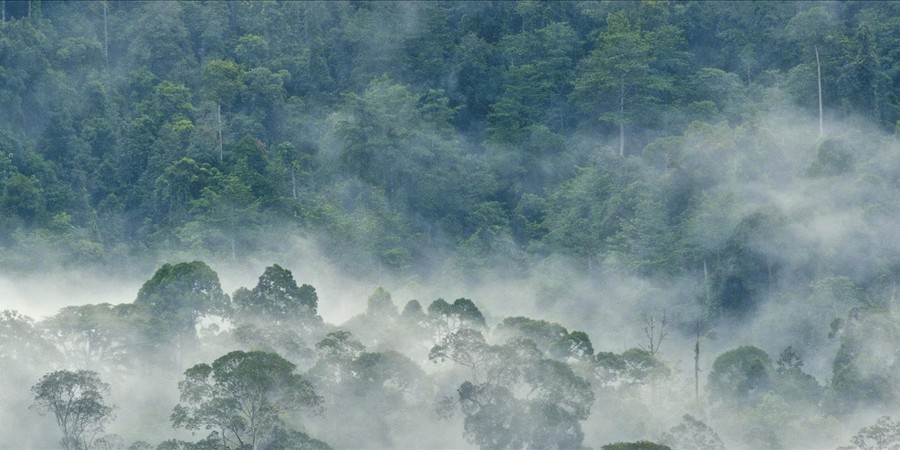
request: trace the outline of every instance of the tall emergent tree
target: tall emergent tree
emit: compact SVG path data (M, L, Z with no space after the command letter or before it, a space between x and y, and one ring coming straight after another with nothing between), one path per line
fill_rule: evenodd
M219 440L222 449L258 450L276 442L283 434L298 434L287 427L282 417L286 413L305 409L318 412L323 402L311 383L294 371L296 366L275 353L233 351L219 358L210 365L205 363L196 365L185 372L185 379L179 383L182 404L176 406L171 417L174 428L182 427L191 430L213 430L209 437ZM284 448L296 448L289 444Z
M279 324L291 321L317 319L316 313L318 297L313 286L306 284L298 286L291 272L275 264L266 268L263 274L259 277L257 285L251 290L243 288L235 292L233 297L235 312L239 321L255 317Z
M188 263L166 264L159 268L151 279L143 284L134 303L147 317L149 326L145 331L157 342L173 342L180 351L184 345L196 338L196 325L202 316L209 315L225 316L229 307L229 298L222 290L218 276L210 267L201 261L195 261Z
M837 33L837 22L826 9L818 6L800 12L790 20L786 26L786 30L789 37L803 47L812 48L815 57L817 80L819 128L819 138L821 139L824 135L822 72L820 56L820 49L831 36Z
M103 431L105 426L112 418L112 407L105 404L103 397L109 390L109 385L101 381L98 373L92 371L80 370L75 372L63 370L46 374L31 389L34 394L34 408L46 412L52 413L63 435L60 445L67 450L88 450Z
M660 104L665 95L673 90L672 77L666 77L664 67L673 65L678 58L685 54L679 50L683 45L683 38L678 30L669 26L663 26L656 29L642 29L640 22L623 11L612 13L607 17L607 29L599 35L596 47L584 61L581 76L575 80L572 99L588 113L598 113L601 121L615 124L618 128L618 152L621 158L625 153L625 143L626 125L641 121L653 105Z

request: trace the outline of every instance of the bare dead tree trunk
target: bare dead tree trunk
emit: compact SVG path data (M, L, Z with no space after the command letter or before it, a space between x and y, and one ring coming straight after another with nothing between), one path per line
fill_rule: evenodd
M649 348L640 347L649 352L651 356L655 356L659 349L662 342L668 335L665 330L668 320L665 312L658 323L652 314L644 314L642 317L644 334L648 338ZM659 329L657 333L657 325Z
M5 22L6 20L6 0L0 0L0 10L2 10L2 21Z
M819 118L819 136L820 140L823 137L824 133L823 106L822 90L821 73L821 68L818 49L817 50L817 46L814 46L817 68L818 96Z

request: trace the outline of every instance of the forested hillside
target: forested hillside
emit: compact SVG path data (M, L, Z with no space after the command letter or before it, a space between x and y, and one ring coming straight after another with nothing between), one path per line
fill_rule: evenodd
M900 424L880 415L900 416L900 317L896 313L900 257L900 2L534 2L65 1L3 0L0 27L0 310L10 308L11 282L52 284L56 272L143 278L140 291L115 293L114 304L29 297L30 304L70 305L44 318L7 310L0 317L0 363L0 404L16 405L0 413L0 447L240 449L400 447L565 448L664 444L676 448L811 448L852 444L860 448L885 448L900 440ZM60 441L53 421L31 423L42 409L52 418L53 388L88 385L94 423L108 426L72 425ZM272 389L249 417L233 391L262 386ZM118 407L115 421L101 399L111 394ZM255 288L240 285L264 267Z

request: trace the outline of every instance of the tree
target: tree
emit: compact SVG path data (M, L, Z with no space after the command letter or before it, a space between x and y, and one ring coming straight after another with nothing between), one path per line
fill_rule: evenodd
M366 314L370 316L373 320L380 321L392 321L398 317L398 310L391 298L391 294L381 287L378 287L372 295L368 298Z
M716 432L703 422L695 418L689 414L685 414L682 418L682 422L663 434L660 439L661 443L666 445L675 450L725 450L725 446L723 442Z
M454 395L442 400L442 408L449 412L456 406L465 415L464 428L466 440L483 448L580 448L584 436L579 422L588 418L594 397L588 382L575 374L566 363L546 358L530 339L513 339L501 346L487 345L480 332L465 327L449 335L431 350L428 358L435 362L449 360L471 369L471 380L461 384ZM528 393L522 398L517 398L514 393Z
M707 388L713 398L721 402L733 404L740 404L744 403L755 404L771 388L773 369L771 360L764 350L751 346L742 346L719 355L714 362L708 380Z
M541 123L556 132L564 131L567 111L566 97L571 91L575 56L579 45L577 33L566 23L556 22L533 32L506 35L501 44L509 66L505 74L503 95L493 106L488 118L491 123L492 135L497 138L526 143L522 132L531 125Z
M468 328L462 328L446 336L429 351L428 359L435 362L449 360L466 367L470 368L474 382L479 384L479 372L483 363L487 361L489 354L485 351L488 347L483 335L478 331Z
M427 310L427 322L436 338L439 340L452 333L464 329L482 330L487 327L483 316L472 300L464 298L459 298L451 304L442 299L437 299L430 304Z
M69 306L62 308L59 312L42 323L44 329L66 358L78 367L95 367L100 364L121 365L124 361L129 345L134 339L134 334L125 316L125 308L104 303L95 305Z
M353 361L353 373L356 375L353 380L353 389L360 393L372 393L378 396L388 396L394 393L416 395L427 391L428 387L424 371L410 359L404 355L395 351L386 351L374 353L364 352L358 355ZM397 407L401 406L398 402L394 402Z
M228 105L243 88L243 74L240 69L233 61L227 60L214 59L207 62L203 67L204 95L216 105L216 142L218 147L219 163L224 161L222 111L223 104Z
M847 55L848 62L841 68L840 85L844 97L855 112L864 116L883 126L893 126L898 115L896 100L892 101L892 96L886 92L887 87L896 80L896 62L889 69L885 66L887 62L898 60L894 54L885 59L881 46L886 45L892 51L897 39L887 30L896 24L896 19L892 20L888 18L897 15L889 13L883 16L876 14L861 14L852 40L851 49L855 51L856 55ZM885 122L886 113L890 114L892 120ZM880 29L879 35L875 32Z
M13 310L3 310L0 314L0 364L9 367L14 366L18 367L36 365L40 363L44 363L49 359L53 359L57 356L54 346L42 336L40 328L35 326L33 319ZM9 376L18 372L12 371Z
M679 242L678 227L670 217L667 210L669 206L662 201L660 193L639 192L633 218L624 222L620 231L608 239L611 255L627 267L645 275L660 273L676 273L683 268L680 264L684 246Z
M174 427L192 430L214 430L210 436L216 435L223 449L246 449L259 450L278 438L281 429L285 428L283 417L285 413L302 410L320 411L323 401L309 381L294 372L296 366L275 353L233 351L215 360L211 365L204 363L198 364L186 371L184 380L179 383L181 403L175 407L171 417Z
M44 215L45 201L39 182L33 177L27 177L19 173L14 173L4 184L4 188L0 194L0 206L4 211L3 215L9 215L18 219L25 225L32 225L37 223L40 218Z
M398 435L391 429L398 421L405 427L409 423L404 418L409 408L424 408L423 400L430 398L431 385L424 371L408 357L395 351L366 352L359 342L352 340L349 333L340 331L331 333L317 345L319 358L315 365L307 374L328 401L328 416L318 422L319 427L331 429L336 422L342 424L337 433L329 436L328 440L337 446L350 448L363 447L396 448Z
M589 166L576 169L576 173L548 195L548 208L544 224L549 230L544 240L560 252L584 260L589 270L593 269L595 261L602 261L612 236L619 232L636 207L635 204L646 185L641 181L644 176L644 168L634 162L605 155L598 155L596 160Z
M235 175L220 174L212 179L212 184L202 189L200 198L191 202L197 217L196 221L188 224L180 231L190 239L202 239L204 247L220 248L224 245L228 249L232 260L236 260L238 255L238 243L241 238L248 239L254 235L261 218L259 211L260 200L252 194L252 188ZM201 225L201 230L192 229L192 226Z
M593 348L589 338L586 333L577 331L569 332L562 325L541 320L536 320L525 317L507 317L499 324L495 330L496 335L503 338L521 337L532 340L541 350L554 358L563 359L571 357L576 358L593 358Z
M307 284L298 287L290 271L275 264L265 268L264 273L259 277L257 285L251 290L240 289L233 295L233 300L236 320L244 320L254 317L280 324L298 320L303 321L317 318L317 305L318 297L315 288Z
M316 343L315 348L318 358L316 365L310 372L312 376L329 383L337 384L348 378L352 378L352 361L365 351L365 346L353 338L350 332L343 330L339 330L329 333L320 342Z
M813 376L803 372L802 368L804 363L799 354L790 345L779 355L779 359L775 362L776 373L774 386L777 392L787 400L796 404L802 402L808 405L818 405L822 395L822 388Z
M155 187L153 193L153 227L159 230L157 234L162 235L171 233L188 221L192 219L192 202L199 198L201 189L209 184L210 179L218 173L217 169L212 169L206 164L198 164L195 160L185 157L171 163L155 181Z
M627 124L640 121L648 109L661 102L665 95L673 90L673 77L665 75L666 58L676 59L684 54L679 48L684 45L680 30L670 26L662 26L655 29L643 29L639 20L633 20L624 10L608 14L606 29L599 36L593 51L584 61L582 74L575 82L572 98L588 112L598 113L601 121L613 123L618 127L618 152L620 157L625 156L625 128Z
M900 448L900 422L894 421L888 416L883 416L877 420L875 424L860 429L858 433L851 438L852 447L841 447L840 450L851 450L855 449L864 450L890 450Z
M136 9L139 17L133 30L134 39L124 38L128 43L128 56L136 63L161 78L178 78L187 76L193 57L188 30L183 21L183 5L177 4L148 3Z
M105 404L103 398L109 391L109 385L101 381L98 373L91 371L81 370L74 372L63 370L46 374L31 389L34 394L34 408L53 414L63 435L60 443L66 450L86 450L90 448L107 423L111 421L113 408Z
M851 309L841 334L840 345L833 362L831 383L829 389L831 407L840 412L849 412L858 407L870 407L874 405L894 405L899 396L893 388L900 380L898 358L900 351L892 347L885 348L882 343L891 342L900 335L900 320L884 307L871 304L865 304Z
M812 47L815 57L817 78L818 96L819 134L819 139L823 138L824 134L822 71L819 51L828 37L836 33L837 23L824 7L814 7L797 13L786 26L787 33L790 38L806 48Z
M645 313L641 315L642 323L642 330L648 339L648 347L639 346L640 348L648 352L651 356L655 356L659 349L662 342L668 335L665 329L668 323L668 317L665 311L658 322L654 315Z
M620 354L609 352L597 352L592 361L591 372L600 387L615 389L627 388L633 386L646 384L670 375L671 371L665 364L647 350L639 348L632 348Z
M211 268L201 261L194 261L189 263L165 264L154 273L153 277L142 285L134 302L135 306L145 313L150 323L145 331L149 333L153 341L162 342L174 341L180 352L183 346L196 338L195 326L202 316L211 315L225 316L229 308L229 298L222 290L218 276Z

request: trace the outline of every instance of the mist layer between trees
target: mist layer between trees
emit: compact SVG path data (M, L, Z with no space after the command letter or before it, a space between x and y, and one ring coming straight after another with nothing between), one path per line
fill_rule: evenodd
M22 414L32 402L30 387L53 370L98 369L118 417L107 428L124 440L103 445L202 439L169 420L185 369L214 362L237 350L275 352L314 384L324 411L282 411L276 438L337 446L554 446L568 447L645 440L690 447L674 434L694 433L731 447L815 447L844 445L864 426L896 427L897 406L895 293L898 267L898 140L897 6L892 3L654 3L20 2L6 1L0 34L0 213L0 292L4 317L5 390ZM320 318L310 323L247 329L254 286L276 261L323 298L290 313ZM198 260L209 262L220 295L215 309L189 301L171 311L136 292L163 270ZM103 325L124 361L96 361L78 333ZM53 423L12 421L9 430L31 430L15 446L57 446ZM352 374L374 372L380 386L321 375L323 367ZM541 388L574 391L570 404L546 403ZM461 362L455 347L492 362ZM396 415L378 416L373 408L378 404L395 406ZM524 410L530 414L517 423L503 413ZM483 322L457 319L475 310ZM695 390L695 344L701 349ZM191 289L175 285L169 300Z

